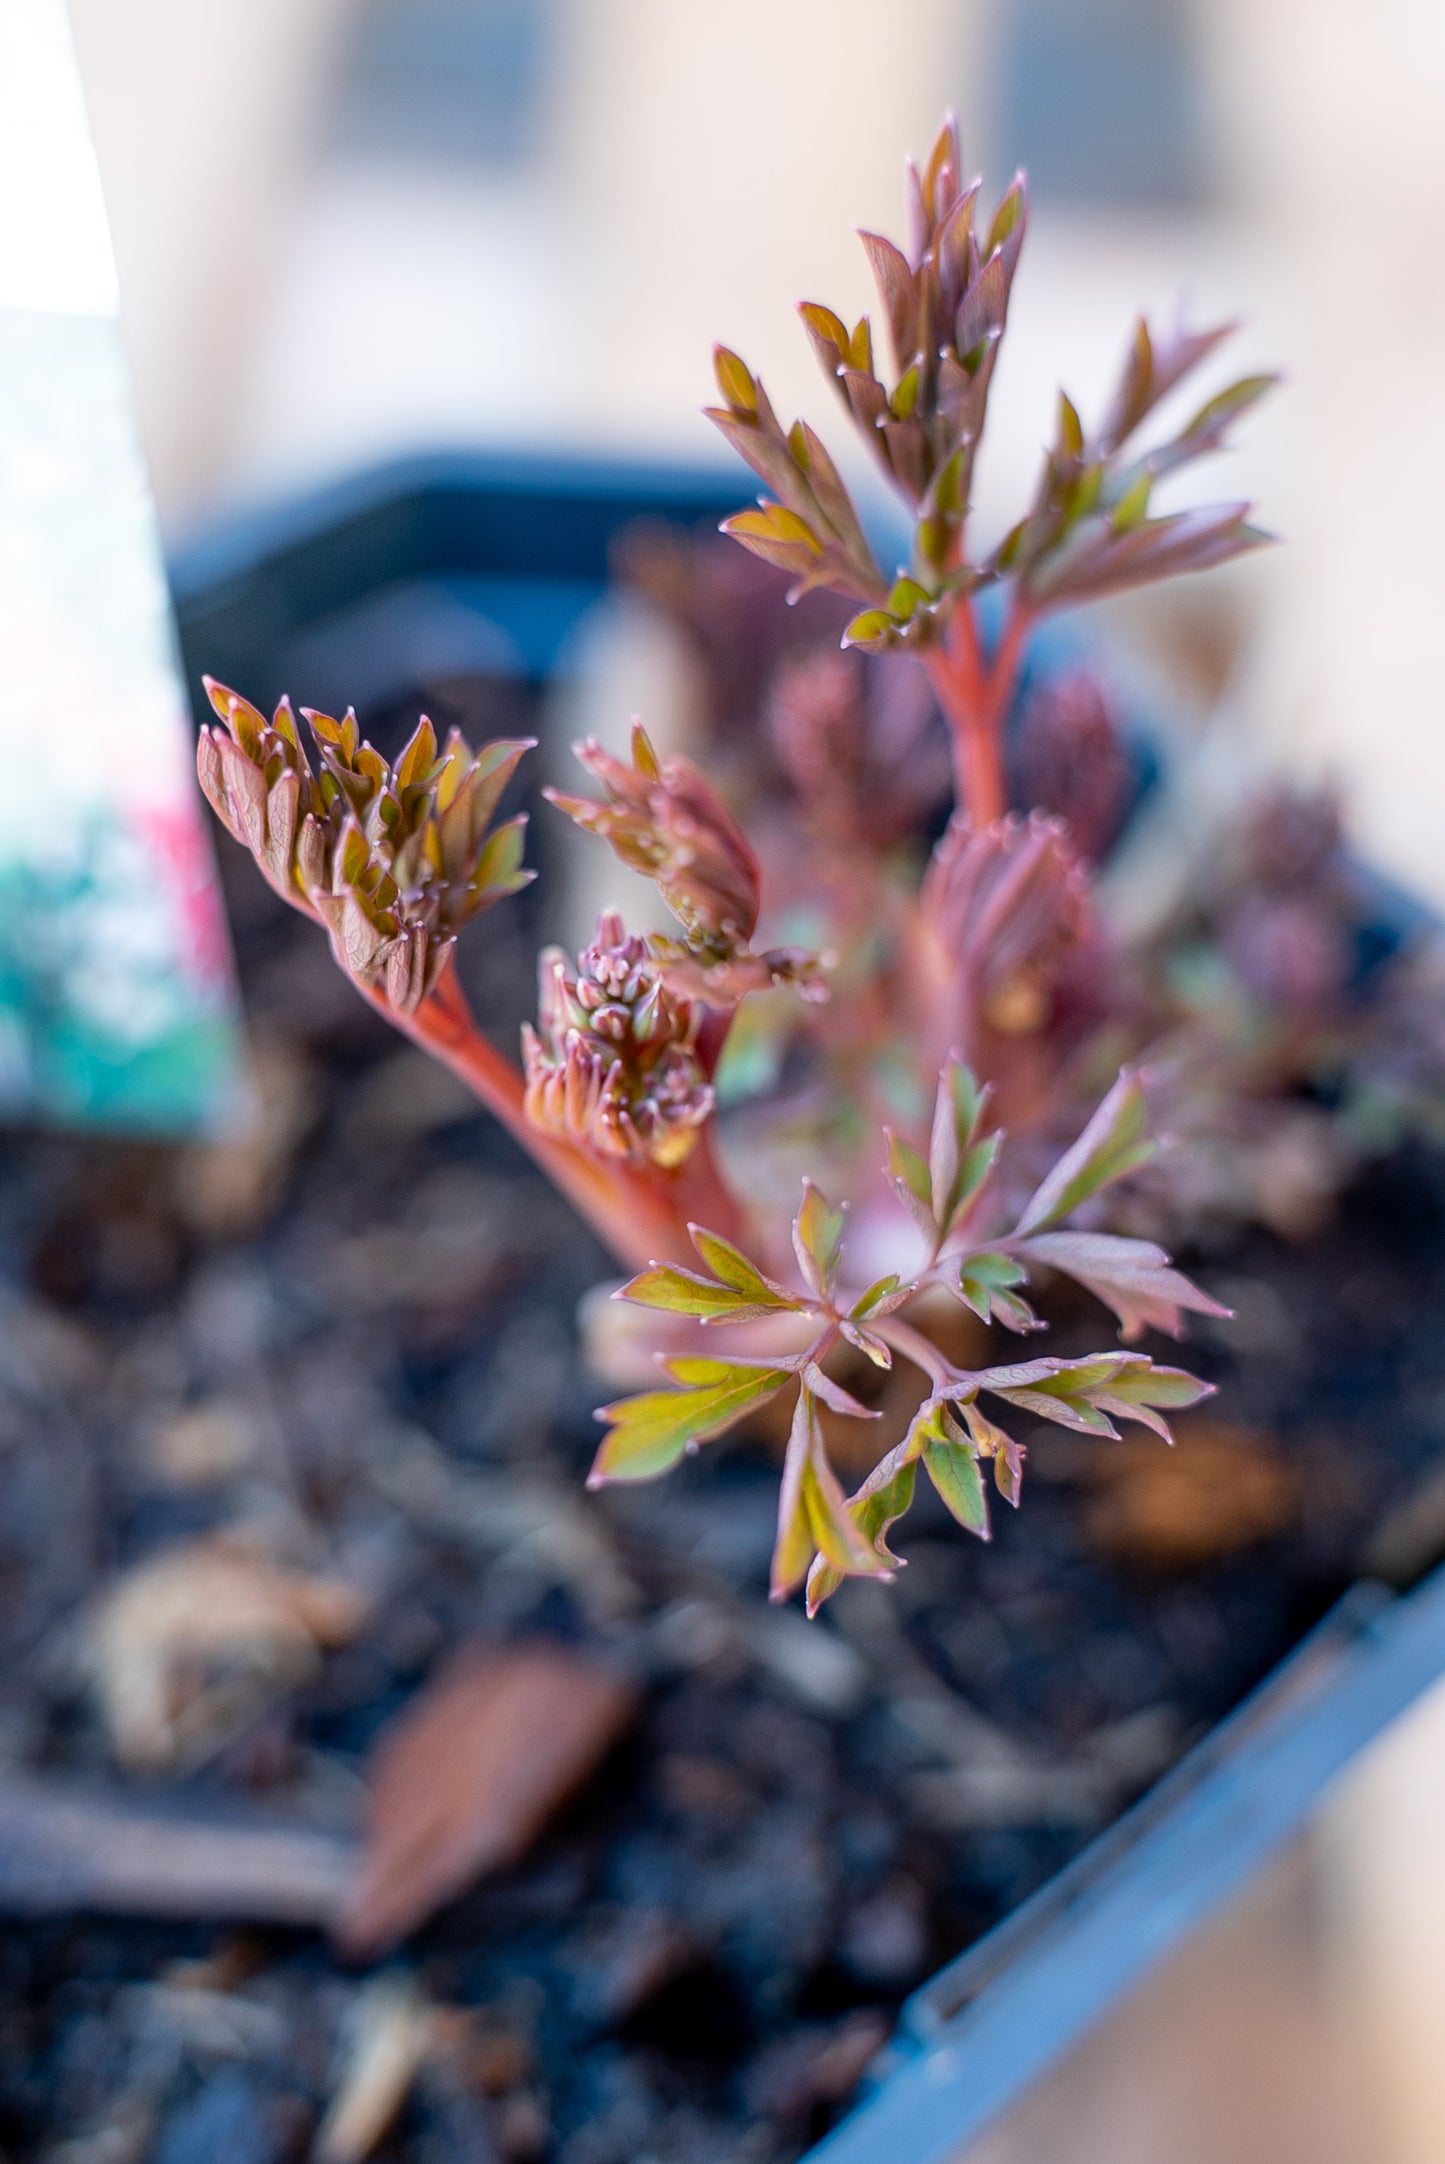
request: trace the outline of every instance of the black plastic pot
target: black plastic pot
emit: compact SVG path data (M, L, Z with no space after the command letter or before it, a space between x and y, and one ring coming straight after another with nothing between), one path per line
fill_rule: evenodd
M383 704L424 675L511 674L538 685L552 676L572 631L607 587L612 539L641 517L710 528L747 498L727 473L469 454L412 458L347 480L288 506L236 519L174 551L168 566L184 665L197 717L207 710L200 680L204 670L268 705L286 691L313 704Z
M909 1999L869 2098L804 2160L819 2164L962 2164L971 2143L1176 1948L1218 1914L1308 1822L1332 1784L1377 1736L1445 1673L1445 1570L1403 1599L1372 1583L1359 1584L1274 1673L1143 1799L1034 1896Z

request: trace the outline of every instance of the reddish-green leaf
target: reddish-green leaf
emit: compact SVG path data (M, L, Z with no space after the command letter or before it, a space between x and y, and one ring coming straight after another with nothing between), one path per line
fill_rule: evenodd
M986 1541L991 1537L987 1499L974 1446L963 1438L944 1407L937 1407L922 1433L922 1463L933 1485L954 1518L969 1531Z
M1154 1154L1155 1144L1144 1134L1147 1114L1143 1090L1136 1072L1124 1069L1074 1145L1063 1155L1027 1204L1016 1229L1019 1236L1040 1232L1064 1218L1105 1187L1141 1166Z
M702 1321L736 1321L750 1319L798 1305L786 1296L777 1294L759 1277L760 1292L750 1293L668 1264L653 1264L621 1288L613 1296L639 1306L692 1317Z
M1155 1328L1177 1337L1182 1334L1184 1309L1224 1318L1231 1313L1170 1265L1169 1255L1151 1242L1092 1232L1053 1232L1036 1236L1025 1242L1025 1253L1081 1282L1117 1315L1125 1341L1135 1338L1146 1328Z
M691 1387L645 1392L601 1408L596 1416L611 1427L597 1454L588 1483L594 1488L610 1481L641 1481L655 1478L672 1469L682 1457L724 1431L789 1380L786 1371L716 1362L680 1360L667 1364L680 1381L691 1382Z
M1119 1420L1141 1423L1172 1443L1172 1433L1164 1413L1189 1409L1214 1393L1214 1387L1182 1370L1146 1363L1143 1367L1126 1369L1096 1396L1099 1408Z
M830 1296L838 1272L846 1215L846 1205L831 1206L811 1180L805 1179L803 1200L792 1227L793 1246L806 1282L822 1299Z
M850 1311L850 1320L861 1322L875 1315L886 1315L902 1305L912 1295L914 1287L901 1281L895 1272L874 1282L857 1300Z
M886 1168L901 1202L917 1227L931 1242L937 1235L932 1209L932 1189L928 1165L913 1147L890 1129L885 1128Z
M1008 1329L1020 1335L1043 1327L1029 1304L1012 1289L1026 1281L1027 1273L1023 1266L1009 1255L994 1250L965 1256L959 1265L959 1292L964 1303L983 1321L998 1320Z

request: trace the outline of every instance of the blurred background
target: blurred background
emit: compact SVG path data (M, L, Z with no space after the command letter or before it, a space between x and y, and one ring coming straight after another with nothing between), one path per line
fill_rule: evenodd
M1273 0L916 0L903 27L863 0L734 0L726 9L649 0L209 0L73 0L72 13L114 235L144 436L167 535L403 450L474 443L716 459L719 448L697 410L710 394L709 342L722 337L762 369L780 408L818 413L825 395L791 307L802 296L858 311L871 299L852 226L897 226L901 145L923 150L949 104L993 196L1023 162L1035 186L1035 219L993 407L979 515L1000 529L1030 484L1060 379L1085 411L1103 394L1137 306L1242 318L1238 366L1283 366L1288 387L1255 423L1221 490L1257 496L1265 522L1289 541L1275 557L1121 610L1213 699L1227 686L1240 748L1345 780L1353 826L1372 854L1419 891L1445 900L1445 734L1438 725L1436 595L1445 576L1445 437L1431 422L1445 329L1445 15L1432 0Z

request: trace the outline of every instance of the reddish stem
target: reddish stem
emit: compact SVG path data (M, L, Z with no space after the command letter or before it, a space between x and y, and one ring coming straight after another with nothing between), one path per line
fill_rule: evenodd
M1003 730L1015 684L1020 653L1031 618L1016 598L1010 609L998 647L987 661L983 654L972 609L966 599L958 605L943 645L928 650L923 657L952 734L956 796L976 826L1001 821L1009 807L1004 761Z
M601 1237L624 1266L634 1270L658 1260L695 1264L696 1257L685 1231L690 1220L735 1240L742 1229L737 1204L723 1184L705 1132L684 1164L671 1171L596 1157L532 1126L523 1110L523 1075L476 1026L453 970L449 965L433 993L411 1014L400 1013L379 993L358 985L370 1004L392 1024L458 1076L506 1128Z

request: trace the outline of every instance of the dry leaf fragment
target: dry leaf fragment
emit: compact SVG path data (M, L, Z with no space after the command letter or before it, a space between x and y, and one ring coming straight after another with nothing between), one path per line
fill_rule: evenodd
M113 1748L121 1761L137 1767L168 1768L196 1760L244 1722L274 1689L297 1686L316 1672L322 1649L343 1644L353 1638L365 1615L365 1599L352 1585L285 1569L235 1539L208 1537L166 1550L123 1575L104 1596L90 1628L90 1657L95 1691Z
M1100 1487L1088 1506L1085 1523L1088 1541L1118 1562L1157 1571L1180 1572L1201 1569L1284 1530L1294 1518L1300 1502L1300 1477L1267 1436L1204 1418L1179 1424L1173 1450L1127 1441L1107 1445L1090 1468Z
M636 1715L638 1695L628 1683L560 1645L536 1644L497 1653L474 1647L461 1649L383 1734L372 1758L367 1836L359 1880L338 1924L337 1939L352 1954L369 1954L395 1943L482 1874L521 1858L558 1806L579 1786Z
M319 2130L313 2154L317 2164L361 2164L386 2134L401 2107L431 2043L433 2015L409 1978L387 1973L372 1980L359 1996L348 2057L335 2095Z

